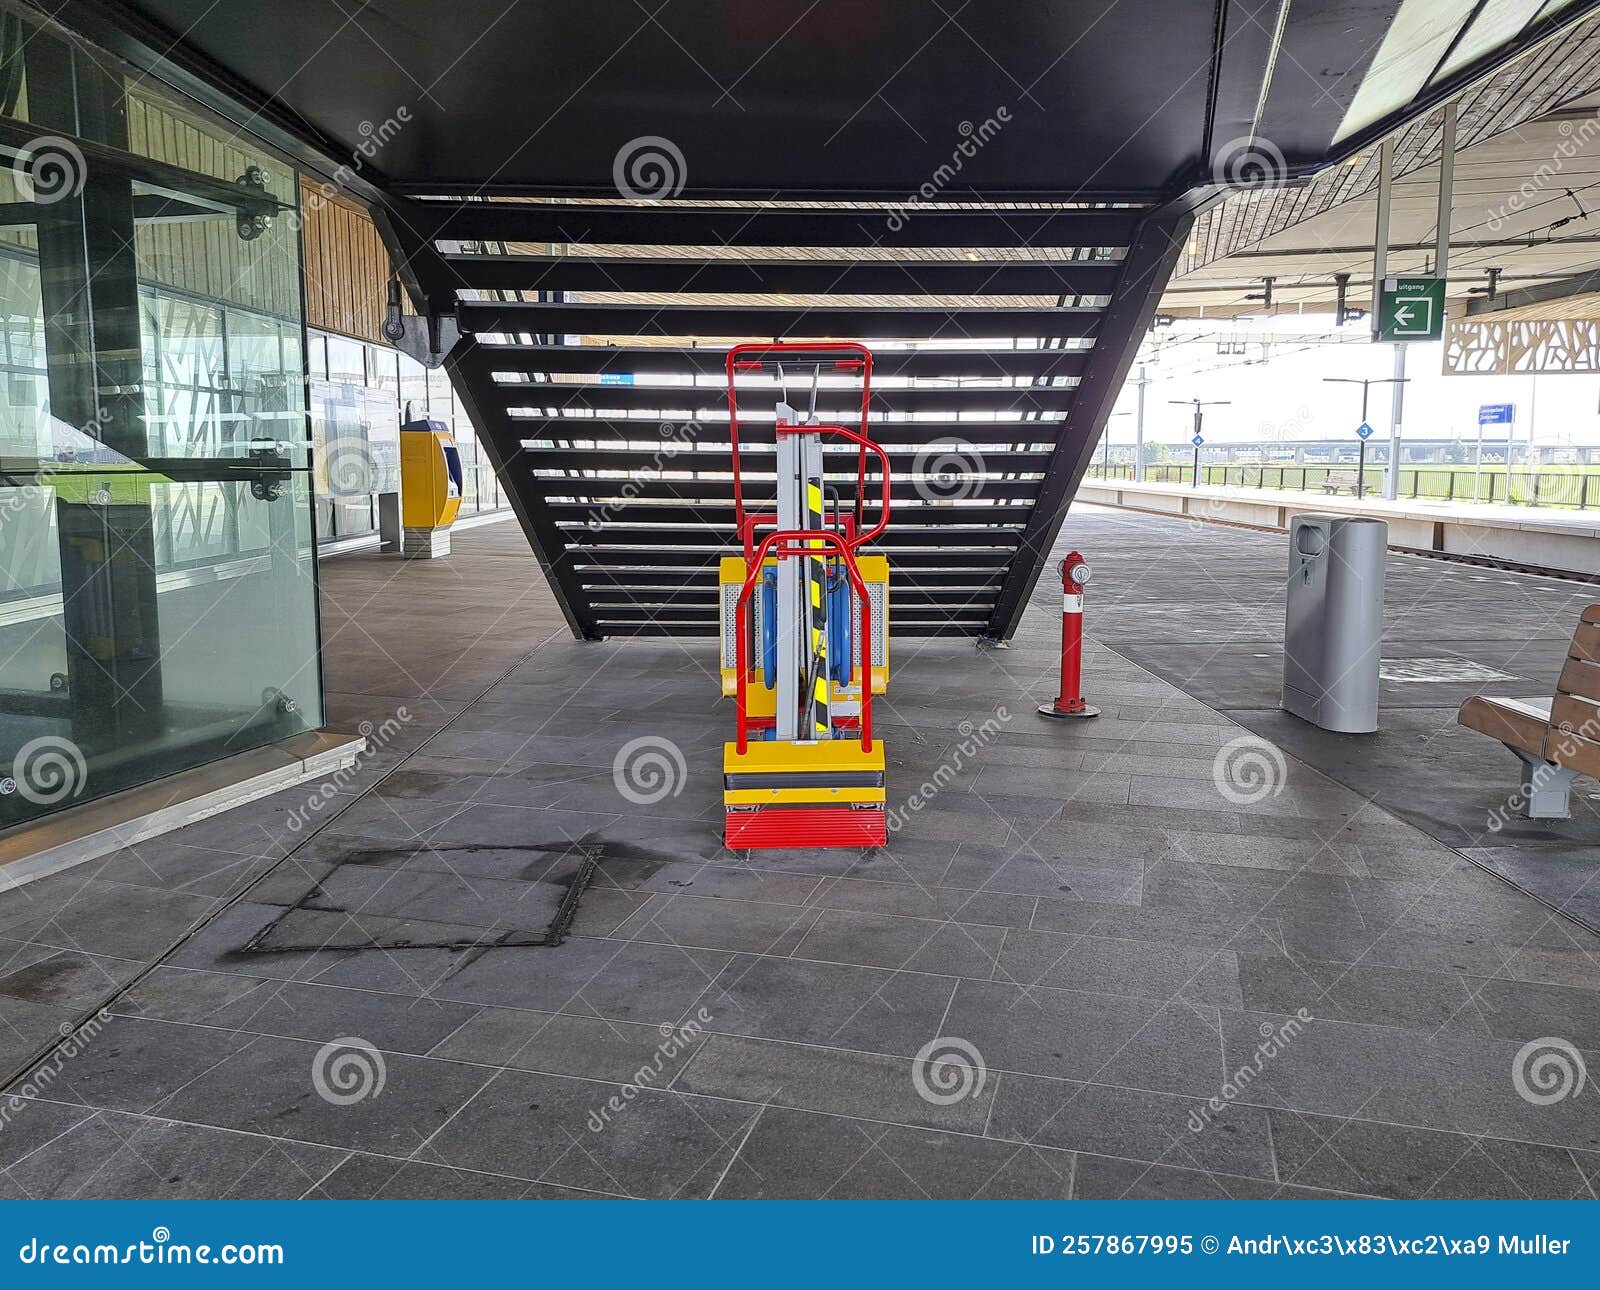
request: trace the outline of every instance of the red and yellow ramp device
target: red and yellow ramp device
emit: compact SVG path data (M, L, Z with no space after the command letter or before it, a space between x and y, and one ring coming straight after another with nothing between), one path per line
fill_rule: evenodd
M860 344L737 345L728 354L730 431L736 519L745 555L723 559L719 575L723 693L736 698L737 738L724 747L725 844L733 849L882 846L887 838L883 747L872 736L872 696L885 690L888 678L888 560L858 551L887 527L890 505L890 459L867 433L872 354ZM800 415L784 396L773 424L775 511L754 514L743 503L737 375L798 366L813 370L812 411ZM861 429L816 423L815 400L823 369L861 376ZM841 440L856 447L854 504L847 510L824 473L824 438ZM884 482L880 514L872 528L863 524L869 457L875 458Z

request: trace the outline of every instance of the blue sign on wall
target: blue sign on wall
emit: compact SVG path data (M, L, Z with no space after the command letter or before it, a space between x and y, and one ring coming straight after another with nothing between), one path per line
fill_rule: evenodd
M624 385L630 386L634 384L634 374L628 373L601 372L600 377L600 384L617 386Z
M1511 425L1514 420L1514 403L1480 405L1478 417L1479 426L1490 425Z

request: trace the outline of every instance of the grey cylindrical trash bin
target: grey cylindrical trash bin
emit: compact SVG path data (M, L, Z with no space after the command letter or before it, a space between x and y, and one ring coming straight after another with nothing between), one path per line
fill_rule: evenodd
M1376 731L1387 526L1383 520L1312 513L1291 518L1282 708L1331 732L1364 733Z

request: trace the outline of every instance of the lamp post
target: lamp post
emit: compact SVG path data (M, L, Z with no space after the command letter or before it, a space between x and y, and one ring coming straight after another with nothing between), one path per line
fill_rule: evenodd
M1352 378L1324 377L1323 382L1331 383L1359 384L1362 388L1361 413L1361 425L1371 430L1367 420L1368 414L1370 386L1384 384L1402 385L1410 379L1403 377L1381 378ZM1357 500L1364 499L1365 462L1367 437L1359 434L1358 475L1356 489ZM1398 444L1392 441L1391 454L1398 453ZM1395 468L1395 478L1398 479L1397 464L1391 463Z
M1194 459L1192 487L1198 487L1200 476L1200 448L1203 441L1203 408L1210 406L1230 406L1232 401L1204 401L1198 398L1188 400L1169 400L1170 404L1193 407L1193 435Z

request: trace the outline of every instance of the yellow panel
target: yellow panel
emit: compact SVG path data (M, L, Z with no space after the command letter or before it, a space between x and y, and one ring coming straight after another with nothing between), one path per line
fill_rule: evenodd
M455 520L460 508L460 495L453 495L445 448L454 444L449 432L403 431L400 435L402 518L404 527L422 529L447 527Z
M857 564L864 583L869 585L878 584L885 587L885 609L887 615L888 605L889 562L885 556L865 555L857 557ZM742 584L747 574L747 565L742 557L722 557L719 562L718 585ZM892 651L890 641L884 641L884 659L874 658L872 672L872 693L878 696L887 692ZM772 715L775 694L753 684L749 689L751 715ZM737 693L735 669L724 667L720 669L721 692L724 697L732 697ZM842 694L843 687L833 684L830 693L831 701L847 701L855 696ZM860 687L860 667L852 670L851 686ZM765 694L765 706L758 707L755 695L758 688ZM769 558L765 563L766 568L775 566L777 560Z
M883 772L885 765L883 741L875 738L870 752L865 752L855 740L829 740L808 744L779 741L751 741L743 755L739 754L735 741L724 745L724 773Z
M724 795L725 806L839 805L861 803L883 804L886 800L885 789L881 788L833 788L811 789L798 788L725 790Z

